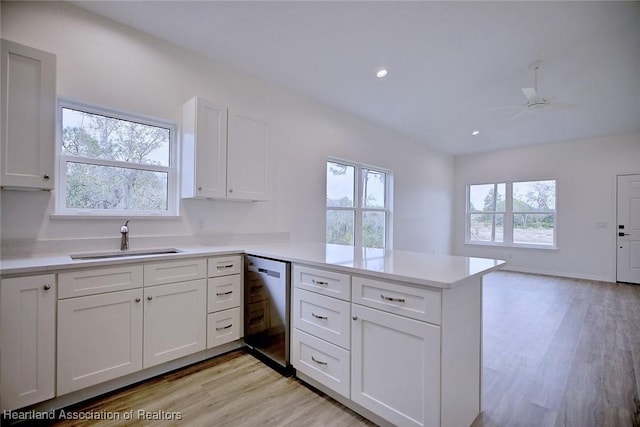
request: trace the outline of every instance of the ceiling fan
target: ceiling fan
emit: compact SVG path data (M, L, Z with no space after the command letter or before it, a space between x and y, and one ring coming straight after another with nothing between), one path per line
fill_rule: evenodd
M526 103L522 104L484 109L485 112L510 109L521 109L513 118L514 119L518 118L524 115L539 112L548 109L571 109L576 107L572 104L552 102L552 98L541 97L538 92L538 71L541 67L542 61L538 60L530 64L529 69L534 71L534 87L524 88L521 89L527 99Z

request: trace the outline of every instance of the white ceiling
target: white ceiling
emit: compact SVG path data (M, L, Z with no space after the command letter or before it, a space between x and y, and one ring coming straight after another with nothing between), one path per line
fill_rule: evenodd
M78 6L202 54L224 63L409 136L448 153L457 154L560 141L640 132L640 2L534 2L312 1L158 1L74 1ZM547 110L512 120L517 110L482 112L486 108L527 102L520 88L533 86L533 73L527 68L535 60L543 60L539 75L539 94L576 107L570 110ZM386 79L377 79L374 74L381 66L390 70ZM472 137L471 130L480 129L480 134Z

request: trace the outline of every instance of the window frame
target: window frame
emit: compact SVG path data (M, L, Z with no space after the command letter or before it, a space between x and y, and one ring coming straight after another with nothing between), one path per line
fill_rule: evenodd
M135 217L166 218L174 218L179 216L178 175L177 167L178 163L178 151L177 123L139 114L66 98L59 97L57 101L56 116L56 177L57 189L55 199L54 217L97 217L104 218L108 217L123 218ZM65 108L127 121L168 129L170 134L169 145L169 162L168 166L134 163L116 160L112 160L62 154L62 135L63 131L62 112ZM167 173L167 211L138 210L115 210L66 208L67 187L66 176L68 162L90 165L113 167L163 173Z
M328 211L348 211L354 213L354 242L352 246L355 248L363 248L363 221L365 212L381 212L385 213L385 223L384 244L383 249L392 249L393 245L392 237L393 175L391 170L384 168L369 165L333 157L328 157L325 162L325 227L325 242L328 243L326 240L326 229L327 225L326 220ZM327 188L327 182L326 178L328 163L336 163L354 168L354 207L331 206L327 206L326 202ZM384 207L365 207L362 199L363 183L364 175L363 170L383 173L385 176L385 200Z
M558 190L557 179L552 178L542 179L535 179L487 182L474 183L466 185L465 216L465 245L500 247L522 248L546 250L557 250L558 210ZM520 210L514 210L513 197L513 185L519 183L542 182L545 181L554 181L555 210L524 211ZM519 243L514 242L514 216L518 214L553 214L553 244ZM479 212L470 210L470 191L472 186L481 185L494 185L495 190L499 184L505 184L505 207L504 211L483 211ZM494 229L492 233L495 233L495 214L504 214L503 227L503 242L471 240L471 216L474 214L489 214L494 216Z

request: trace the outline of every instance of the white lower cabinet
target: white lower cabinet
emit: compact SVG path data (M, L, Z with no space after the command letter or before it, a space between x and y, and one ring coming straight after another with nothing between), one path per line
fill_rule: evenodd
M351 400L375 413L396 425L409 426L439 426L440 419L440 327L378 310L352 304L351 381Z
M66 297L74 292L63 292L58 295L57 346L57 395L62 395L148 368L206 349L207 331L207 299L206 260L204 258L83 270L61 274L61 279L83 277L82 291L93 295ZM124 283L133 289L104 292L105 287L96 284ZM195 278L176 283L160 284L173 278ZM79 283L76 279L68 283Z
M143 368L147 368L206 349L206 309L207 305L206 288L206 279L186 282L155 286L144 289L144 356Z
M54 397L55 389L55 321L56 287L55 274L2 279L0 289L0 411L12 410L36 403Z
M142 369L143 299L143 289L136 289L67 299L58 301L58 343L57 372L57 394L61 395L128 374Z

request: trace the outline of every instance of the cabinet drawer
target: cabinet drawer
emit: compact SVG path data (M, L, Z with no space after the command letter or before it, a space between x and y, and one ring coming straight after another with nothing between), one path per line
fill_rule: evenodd
M209 258L207 262L208 264L208 277L214 277L230 275L235 274L240 274L242 267L242 257L239 255L234 255L232 256Z
M192 259L144 264L144 286L150 286L171 283L186 281L205 278L206 276L206 266L205 259Z
M353 276L353 302L359 304L419 320L425 321L439 325L441 321L441 293L437 291L395 283Z
M305 333L295 328L293 332L292 351L292 364L298 371L303 373L322 384L330 388L336 392L348 398L350 397L350 352L339 347Z
M303 331L346 349L350 349L350 305L348 302L325 296L300 289L295 288L293 302L293 326Z
M62 299L71 297L84 296L103 293L131 289L143 286L143 269L142 265L129 265L121 267L109 267L90 269L59 273L58 278L58 298Z
M350 276L345 274L297 265L293 266L293 282L295 287L330 296L344 300L349 301L350 297Z
M211 348L233 341L238 340L241 336L240 307L229 309L210 314L207 317L207 348Z
M207 282L208 284L207 298L208 302L207 307L207 312L211 313L236 307L239 307L241 302L241 275L235 275L213 278L209 278Z

